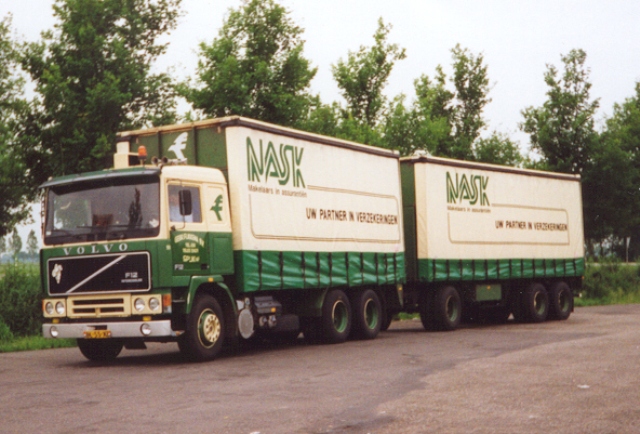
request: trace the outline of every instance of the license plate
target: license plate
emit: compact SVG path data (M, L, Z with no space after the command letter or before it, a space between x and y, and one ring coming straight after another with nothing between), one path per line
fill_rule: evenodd
M90 331L84 331L84 335L86 339L103 339L110 338L111 336L111 331L109 330L92 330Z

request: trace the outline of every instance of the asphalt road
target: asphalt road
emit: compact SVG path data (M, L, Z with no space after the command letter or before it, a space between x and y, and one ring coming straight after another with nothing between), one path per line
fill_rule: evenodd
M157 344L144 351L124 351L114 364L103 365L87 362L76 349L0 354L0 433L120 433L124 432L189 433L632 433L640 432L640 305L578 308L568 321L539 324L514 324L466 327L451 333L424 333L419 321L394 322L389 330L373 341L356 341L330 346L307 346L302 339L294 345L260 346L204 364L184 364L174 344Z

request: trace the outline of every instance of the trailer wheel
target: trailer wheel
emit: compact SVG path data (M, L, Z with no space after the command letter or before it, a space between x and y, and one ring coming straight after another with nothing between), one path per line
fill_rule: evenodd
M325 298L322 309L322 316L321 321L323 336L323 342L331 344L345 342L349 336L352 326L352 320L350 303L348 298L344 292L340 290L335 289L328 292Z
M460 296L457 290L451 286L446 286L438 289L432 294L426 294L420 306L420 315L422 323L425 329L429 330L444 331L451 331L456 329L460 325L462 314L462 305Z
M546 320L549 313L549 300L547 292L544 286L539 283L531 283L525 290L522 295L521 302L522 314L525 321L536 323L542 322Z
M187 320L187 331L180 337L179 348L188 359L199 362L214 359L221 351L224 340L224 335L225 325L222 310L216 299L212 295L205 294L197 297Z
M567 320L573 310L573 305L574 301L572 292L569 286L564 282L555 282L550 289L548 296L549 296L549 315L552 319L561 320Z
M358 293L354 299L353 316L353 327L357 338L365 340L374 339L378 334L381 328L383 316L379 298L373 290L368 289Z
M108 362L114 360L120 353L123 347L123 342L118 339L95 340L89 339L77 339L78 346L83 356L92 361Z

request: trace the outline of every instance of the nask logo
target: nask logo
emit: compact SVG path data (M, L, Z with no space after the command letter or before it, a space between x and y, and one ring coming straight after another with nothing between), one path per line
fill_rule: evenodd
M268 142L265 150L263 146L263 141L259 139L259 148L257 153L250 138L247 136L247 146L248 178L250 182L267 182L269 178L277 178L280 185L286 185L291 181L294 187L299 187L306 188L300 167L304 149L296 146L280 144L278 152L272 142Z
M465 200L471 205L475 205L479 203L482 206L490 206L489 200L486 193L489 180L489 176L471 175L468 177L464 174L460 175L455 172L455 183L449 171L446 174L447 202L452 204L459 203Z

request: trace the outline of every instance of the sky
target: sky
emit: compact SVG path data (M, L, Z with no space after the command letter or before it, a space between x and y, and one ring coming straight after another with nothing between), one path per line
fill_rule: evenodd
M520 111L530 106L540 106L545 102L547 88L542 78L549 64L562 69L561 56L578 47L587 53L586 65L590 69L591 99L599 98L598 126L613 113L613 105L633 96L635 83L640 80L640 2L633 0L396 0L277 0L289 10L293 21L304 30L305 47L304 54L318 70L311 86L312 93L320 95L323 102L343 101L331 73L331 66L363 45L371 46L379 17L393 26L388 41L406 49L407 58L396 63L384 93L390 98L404 93L410 102L414 94L414 80L425 74L433 76L437 65L443 65L446 74L451 74L451 50L457 43L477 55L481 53L488 68L491 101L483 112L488 125L484 135L496 131L506 134L519 143L522 149L528 149L528 136L518 130L518 125L523 119ZM185 79L196 74L198 43L210 42L216 37L230 8L239 8L242 0L182 0L183 14L176 29L163 40L170 45L156 66L159 71L171 69L173 77ZM50 0L0 0L0 18L12 13L14 34L22 41L36 41L43 30L51 29L55 23ZM34 215L37 223L20 229L24 241L30 229L39 225L39 212Z

